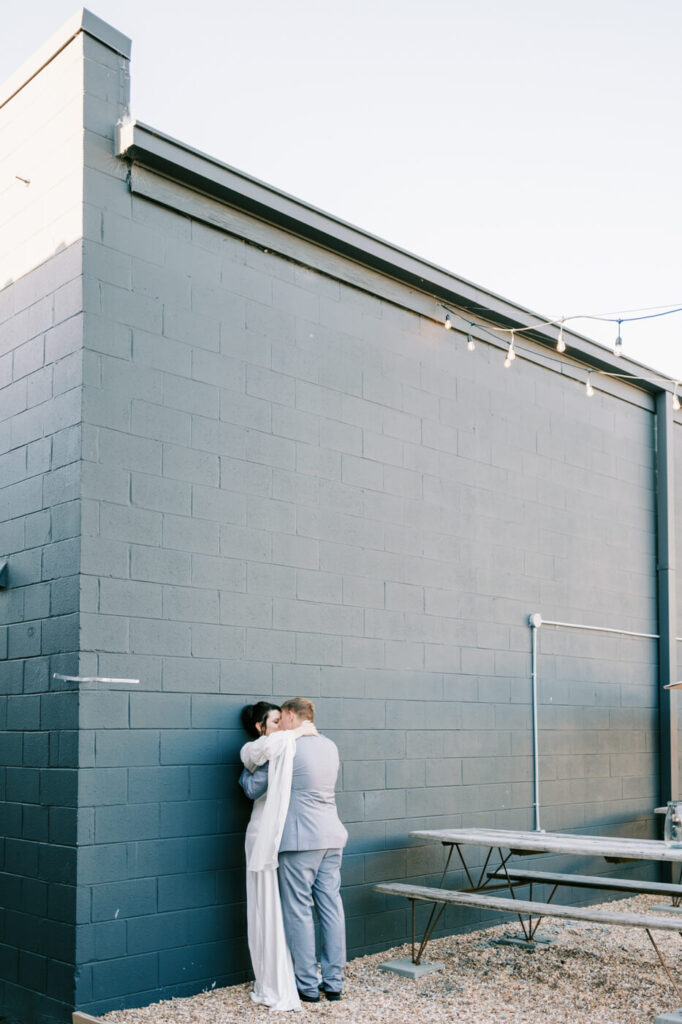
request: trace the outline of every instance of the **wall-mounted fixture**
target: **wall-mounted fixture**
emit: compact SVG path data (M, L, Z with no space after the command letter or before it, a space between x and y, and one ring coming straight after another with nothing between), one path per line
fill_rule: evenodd
M8 564L9 564L7 560L3 561L0 561L0 589L7 588L9 584L8 581L9 575Z

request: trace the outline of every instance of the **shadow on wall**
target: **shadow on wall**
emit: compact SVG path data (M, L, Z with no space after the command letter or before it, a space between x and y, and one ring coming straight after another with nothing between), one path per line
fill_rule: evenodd
M28 268L18 277L11 276L4 280L0 285L0 293L6 288L23 280L44 266L49 264L51 260L77 243L73 242L60 241L50 254L34 266ZM30 186L30 180L19 179L17 175L17 181L25 181L25 187Z

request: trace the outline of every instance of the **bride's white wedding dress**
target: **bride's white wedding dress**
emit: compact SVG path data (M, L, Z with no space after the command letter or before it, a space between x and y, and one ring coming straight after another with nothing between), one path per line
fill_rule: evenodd
M245 839L246 862L247 922L248 943L255 979L251 997L254 1002L266 1005L274 1011L299 1010L301 1005L296 986L292 960L285 938L277 874L277 856L290 798L293 761L296 741L289 731L279 731L245 744L239 753L243 763L250 771L269 761L267 793L255 800Z

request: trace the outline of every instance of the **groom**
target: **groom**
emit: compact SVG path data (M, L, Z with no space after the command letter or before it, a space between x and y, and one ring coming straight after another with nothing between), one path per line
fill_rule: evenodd
M329 738L319 735L300 738L296 744L290 801L279 850L279 884L285 932L293 960L296 982L301 1001L318 1003L321 991L331 1002L340 999L345 965L345 920L340 894L340 871L342 854L348 835L338 816L334 792L339 769L339 757L336 745ZM314 704L306 698L296 697L282 703L280 729L294 730L305 721L314 722ZM318 980L313 915L313 902L317 909L321 933L321 985ZM246 791L255 800L267 788L267 776L264 772L260 790Z

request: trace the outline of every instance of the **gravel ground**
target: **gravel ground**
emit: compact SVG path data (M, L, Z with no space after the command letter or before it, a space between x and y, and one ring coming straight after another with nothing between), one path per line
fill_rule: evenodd
M445 962L445 969L415 982L377 969L386 960L411 955L407 945L350 961L347 970L343 1001L308 1005L301 1011L274 1015L249 1001L250 983L153 1004L141 1009L113 1011L102 1018L110 1024L260 1024L278 1019L284 1024L373 1024L434 1024L456 1021L460 1024L624 1024L650 1024L656 1015L679 1007L680 1002L660 964L644 930L545 919L537 933L552 939L554 943L531 953L517 947L492 945L492 939L518 932L511 923L470 933L434 940L427 949L427 960ZM674 933L657 932L653 935L681 989L680 937ZM617 901L617 909L642 912L661 900L649 896ZM612 901L603 907L616 909Z

